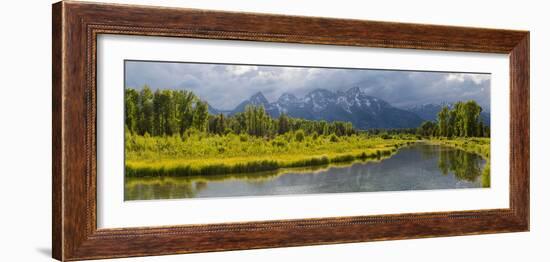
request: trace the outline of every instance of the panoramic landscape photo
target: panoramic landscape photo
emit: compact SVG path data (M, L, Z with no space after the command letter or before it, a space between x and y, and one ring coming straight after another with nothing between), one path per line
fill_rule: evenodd
M491 74L480 73L445 72L228 64L125 60L124 67L125 147L124 201L139 200L339 193L448 189L490 188L490 100Z

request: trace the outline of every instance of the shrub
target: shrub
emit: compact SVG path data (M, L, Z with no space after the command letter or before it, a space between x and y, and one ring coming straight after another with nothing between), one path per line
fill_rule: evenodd
M287 143L285 140L278 137L276 139L272 140L272 145L275 146L280 147L284 147L288 144Z
M301 130L298 130L295 134L295 140L299 142L300 142L304 141L305 137L304 131L300 129Z
M197 129L193 128L189 128L184 132L183 137L185 138L189 138L193 136L198 136L199 132Z
M312 136L313 141L314 140L317 140L319 136L317 132L314 132Z

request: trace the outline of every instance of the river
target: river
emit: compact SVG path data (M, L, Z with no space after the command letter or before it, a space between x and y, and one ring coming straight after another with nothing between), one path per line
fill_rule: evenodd
M486 162L480 156L457 149L443 146L418 143L401 149L394 155L384 160L371 162L356 162L343 165L281 170L274 172L243 174L238 174L227 176L217 176L182 178L171 177L159 178L125 178L125 200L173 199L276 195L365 192L419 190L474 188L482 187L481 177L483 168Z

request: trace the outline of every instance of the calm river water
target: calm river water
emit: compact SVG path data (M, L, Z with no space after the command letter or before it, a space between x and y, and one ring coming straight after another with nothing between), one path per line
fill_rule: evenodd
M186 178L126 178L125 185L125 200L139 200L220 197L251 196L300 194L363 192L415 190L452 189L463 188L477 188L482 187L481 176L485 161L477 155L460 150L448 147L418 143L400 150L390 158L377 162L356 162L352 164L337 166L329 166L304 169L285 170L277 172Z

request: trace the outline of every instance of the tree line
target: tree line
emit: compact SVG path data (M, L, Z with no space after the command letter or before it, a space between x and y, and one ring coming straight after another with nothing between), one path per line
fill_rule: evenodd
M418 134L424 136L458 137L490 137L490 127L483 124L480 116L482 109L475 101L471 100L466 102L458 102L454 104L452 108L447 107L443 107L438 114L436 121L426 121L421 124L417 131Z
M157 136L184 135L191 132L202 132L221 135L232 133L237 134L246 134L259 137L272 137L290 132L300 132L306 135L325 135L348 136L357 133L350 122L337 121L333 122L308 120L289 117L286 113L275 118L271 117L265 110L263 106L247 106L245 111L230 116L223 114L208 114L208 104L189 91L181 90L158 89L153 92L150 87L144 86L140 91L129 88L125 88L125 126L128 131L135 134Z
M148 134L155 136L182 134L188 129L193 128L199 131L206 131L208 124L208 106L206 102L201 101L191 92L183 90L163 90L157 89L154 93L148 86L144 86L141 91L125 88L125 123L126 127L130 132L142 135Z
M335 121L333 122L308 120L290 117L284 113L276 118L271 117L265 110L263 106L256 106L250 105L246 107L244 112L234 114L233 116L227 116L223 114L214 115L210 115L208 132L222 135L227 133L244 134L260 137L272 137L290 132L296 132L300 130L306 135L327 135L334 134L338 136L348 136L357 133L350 122Z
M144 86L140 91L129 88L125 88L125 126L128 131L135 134L157 136L183 135L190 132L199 132L222 135L231 133L238 134L246 134L259 137L272 137L290 132L302 132L306 135L326 135L347 136L359 133L353 126L351 122L336 121L332 122L309 120L290 117L284 113L275 118L270 116L265 110L263 106L247 106L244 111L233 115L217 114L209 114L207 102L201 100L190 91L182 90L157 89L153 92L150 87ZM417 128L391 129L371 129L365 132L375 135L386 134L414 134L424 136L459 137L490 137L490 128L481 121L480 113L482 109L475 101L471 100L466 102L457 102L451 108L445 107L438 113L437 121L425 121Z

